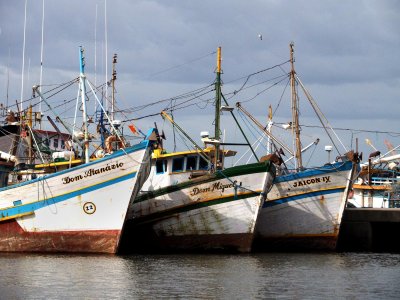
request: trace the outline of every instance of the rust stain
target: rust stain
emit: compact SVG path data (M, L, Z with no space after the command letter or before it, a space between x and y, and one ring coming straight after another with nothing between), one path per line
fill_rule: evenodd
M120 234L120 230L75 231L43 232L35 228L35 231L30 232L24 231L16 221L6 221L0 224L0 251L15 252L59 252L82 253L115 253L119 242Z

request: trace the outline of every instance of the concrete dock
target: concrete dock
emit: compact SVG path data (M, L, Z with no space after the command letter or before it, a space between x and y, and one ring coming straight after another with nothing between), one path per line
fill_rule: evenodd
M338 245L338 251L363 251L386 252L400 252L400 208L346 208L343 216Z

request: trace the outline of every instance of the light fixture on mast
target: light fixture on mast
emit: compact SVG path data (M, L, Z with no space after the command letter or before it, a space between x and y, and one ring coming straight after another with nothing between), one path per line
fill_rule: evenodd
M328 155L328 163L332 162L331 161L330 156L331 151L333 150L333 146L330 145L326 145L325 147L325 151L327 151Z

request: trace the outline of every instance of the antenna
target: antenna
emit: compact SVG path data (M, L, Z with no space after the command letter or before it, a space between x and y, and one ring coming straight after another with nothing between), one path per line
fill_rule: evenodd
M105 88L106 90L105 94L106 102L106 111L108 111L108 103L107 99L108 95L108 83L107 85L108 79L108 46L107 27L107 0L105 0L105 78L106 84Z
M98 13L98 4L96 4L95 20L95 24L94 41L94 46L95 50L94 57L94 70L95 74L94 79L95 86L97 87L97 31Z
M98 4L96 3L95 17L95 21L94 38L94 84L96 88L97 86L97 31L98 13ZM94 106L95 104L94 109L96 113L97 111L97 101L95 101Z
M24 27L23 42L22 69L21 89L20 105L20 109L21 113L23 109L22 105L23 101L24 87L24 76L25 60L25 56L26 32L26 24L27 6L27 0L25 0L25 4L24 23Z
M7 73L7 80L6 97L6 108L8 109L9 93L9 75L10 59L10 47L9 50L8 60Z
M42 83L43 65L43 57L44 39L44 0L42 2L42 23L41 42L41 47L40 66L40 79L39 87L40 93L42 90ZM42 101L40 98L39 108L40 114L42 111ZM40 124L41 126L41 123Z

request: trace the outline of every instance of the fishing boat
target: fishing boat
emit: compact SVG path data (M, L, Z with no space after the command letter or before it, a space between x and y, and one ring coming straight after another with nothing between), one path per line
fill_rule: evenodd
M30 166L31 172L25 164L21 165L16 157L12 155L2 155L2 164L8 166L1 169L7 176L17 171L26 171L31 176L26 176L24 181L6 185L9 181L3 180L4 186L0 188L0 251L7 252L56 252L117 253L129 205L135 197L148 175L153 131L149 131L147 138L138 144L115 151L97 159L92 159L89 154L89 143L86 113L86 77L84 73L84 63L83 50L81 46L80 51L80 95L83 111L83 120L84 135L83 144L84 159L78 163L74 164L69 163L69 167L50 172L43 170L37 173L38 165Z
M311 168L291 174L277 176L273 186L262 208L256 230L256 236L255 241L257 248L270 250L275 249L296 250L300 249L321 250L335 250L340 228L341 221L354 171L353 162L344 160L317 168Z
M192 151L167 153L161 148L153 152L151 173L140 194L134 201L130 209L124 240L128 249L132 244L135 251L194 251L198 250L247 252L251 250L255 227L260 209L275 177L275 165L269 160L262 162L227 168L223 167L224 157L234 154L229 151L221 149L220 130L219 126L220 118L219 114L221 106L221 48L218 48L217 57L215 137L210 139L207 135L203 135L203 140L208 147L196 146L196 150ZM176 128L181 129L176 123L166 112L162 112L163 116L173 123Z
M261 250L274 250L278 249L291 250L299 249L322 250L335 250L337 242L342 216L353 180L353 176L358 163L358 155L351 151L344 155L339 155L334 163L330 162L319 167L311 168L305 168L302 163L302 150L298 112L296 88L295 84L299 84L312 104L316 107L316 104L297 76L294 69L294 44L290 43L290 60L291 66L290 79L292 95L292 122L291 127L294 138L295 149L293 153L296 163L294 170L289 170L282 164L274 181L273 185L261 210L256 228L255 243L255 248Z
M399 163L400 155L398 154L387 156L389 152L383 155L378 158L374 159L375 155L379 155L380 151L371 153L368 162L361 164L361 169L358 177L356 181L353 185L352 191L348 200L347 207L352 208L400 208L400 178Z

